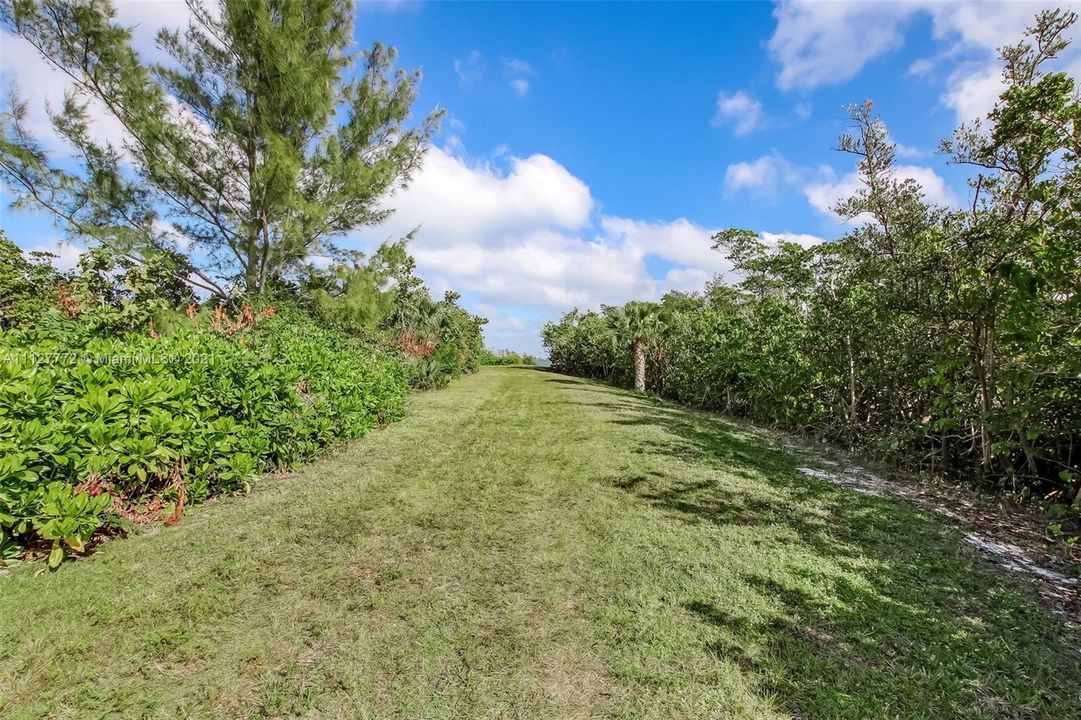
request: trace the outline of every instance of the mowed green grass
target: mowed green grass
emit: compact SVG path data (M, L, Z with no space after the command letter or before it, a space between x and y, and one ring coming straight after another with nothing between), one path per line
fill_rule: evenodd
M794 472L797 461L760 436L708 414L689 411L604 386L527 368L498 368L413 399L408 419L287 476L266 478L248 497L228 498L191 511L179 525L108 543L92 556L48 573L24 566L0 581L0 717L194 717L421 718L1071 718L1081 716L1080 639L1011 578L983 565L948 527L909 506L833 487Z

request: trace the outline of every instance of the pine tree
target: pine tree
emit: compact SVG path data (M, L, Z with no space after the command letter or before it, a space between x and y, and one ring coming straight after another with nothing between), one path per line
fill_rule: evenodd
M72 91L51 117L56 132L74 147L79 169L54 162L26 126L26 106L13 94L0 145L0 175L17 193L17 203L42 207L58 216L74 235L90 238L136 260L159 248L186 248L198 269L189 279L196 286L219 295L270 290L311 255L345 257L333 239L357 227L382 221L390 212L384 198L409 180L442 113L436 111L412 127L407 125L421 75L394 69L396 51L377 43L362 53L353 52L353 8L349 0L224 0L213 9L192 0L190 25L179 31L160 30L156 41L171 61L147 65L132 47L131 32L117 23L112 5L96 0L0 1L0 18L7 29L28 41L71 79ZM97 140L91 131L88 109L91 102L119 121L127 135L121 148Z

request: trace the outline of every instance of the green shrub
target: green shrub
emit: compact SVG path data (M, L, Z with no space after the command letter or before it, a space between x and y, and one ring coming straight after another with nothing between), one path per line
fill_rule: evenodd
M356 256L350 263L335 263L325 268L307 267L301 274L295 297L300 306L311 311L321 324L377 345L397 349L408 367L411 387L419 388L441 387L454 378L477 369L479 356L483 353L482 327L488 320L472 315L459 304L460 295L447 291L441 300L435 300L421 278L415 274L415 259L408 254L406 238L397 242L383 243L371 257Z
M100 525L120 521L114 514L140 507L182 510L185 502L198 502L213 494L242 490L261 472L309 458L329 443L356 436L402 415L408 387L404 368L395 359L370 351L344 335L321 328L305 314L292 310L226 336L197 321L160 339L137 333L98 337L86 321L50 316L38 327L0 331L0 548L51 540L53 562L59 562L66 547L78 551Z
M423 390L445 387L451 379L436 359L430 356L406 356L403 361L410 387Z
M438 347L435 354L432 357L439 366L441 371L450 378L459 376L464 372L464 361L459 352L459 348L453 342L443 342Z

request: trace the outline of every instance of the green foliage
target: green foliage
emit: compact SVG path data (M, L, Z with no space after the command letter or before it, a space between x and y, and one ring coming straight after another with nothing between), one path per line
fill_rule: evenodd
M91 497L87 492L76 492L66 483L57 481L48 484L43 491L35 493L34 503L36 512L31 517L36 532L42 539L53 541L48 560L49 567L56 567L64 558L64 543L79 552L83 551L85 543L100 525L100 516L111 504L111 499L107 493Z
M0 280L7 292L0 329L0 552L5 559L28 547L51 543L50 564L60 562L67 551L79 551L102 525L124 526L132 519L180 516L184 505L219 493L243 491L259 473L309 459L330 443L359 436L402 415L408 387L438 388L478 366L483 321L459 307L455 293L433 302L402 242L385 245L367 262L308 272L297 287L276 289L281 302L256 309L241 301L199 307L182 277L193 270L185 257L167 249L124 254L102 244L83 254L76 270L61 276L43 261L28 261L17 247L0 237L4 260Z
M358 436L401 415L408 386L438 387L478 367L484 321L462 309L454 292L433 301L402 241L384 245L369 259L337 247L333 238L389 215L384 199L415 172L441 112L407 126L420 75L395 69L396 52L378 43L360 54L353 52L353 5L346 0L223 2L218 13L192 2L192 22L178 32L160 31L157 43L174 61L167 66L143 64L108 2L0 0L0 20L73 80L73 91L51 115L54 131L76 151L58 168L27 126L26 107L13 92L0 140L0 173L15 192L13 205L44 208L90 248L72 273L61 274L0 238L0 472L0 551L7 558L19 547L53 541L52 562L81 547L101 525L172 510L218 493L244 489L259 472L308 459L329 443ZM126 130L123 149L95 141L85 109L88 100L97 100ZM193 288L216 298L200 311ZM313 267L312 256L332 259L328 267Z
M441 301L433 301L428 289L415 272L415 260L407 251L408 237L394 243L384 243L368 260L358 254L349 264L335 263L324 269L310 267L305 272L297 289L301 303L326 325L377 344L396 348L403 356L411 386L425 389L443 386L453 378L476 370L484 350L481 328L488 321L472 315L458 304L459 296L449 291Z
M195 295L185 279L195 269L186 257L174 250L166 249L149 250L138 256L119 253L105 246L97 246L82 254L78 263L79 272L73 277L72 289L86 305L136 306L143 309L175 309L182 308L196 301Z
M439 364L432 356L410 356L406 355L403 359L407 380L410 387L422 390L429 390L444 387L449 383L451 378L445 373Z
M370 351L340 333L322 328L298 310L277 314L229 335L214 330L205 313L183 328L159 338L137 333L102 336L82 321L53 316L38 327L0 331L0 522L6 544L50 540L77 550L107 518L107 512L135 508L159 496L173 505L200 501L212 494L244 490L260 472L308 459L329 443L360 436L375 426L401 417L407 390L404 368L389 356Z
M592 311L582 313L576 309L564 315L558 323L547 323L542 330L542 342L549 351L549 358L553 367L563 372L590 378L608 378L616 373L621 360L626 359L623 352L617 349L615 334L602 316Z
M44 311L56 305L56 290L64 278L49 264L50 255L44 253L34 253L34 257L28 260L17 246L5 237L4 231L0 228L0 328L7 328L34 322Z
M361 337L378 337L388 324L392 316L403 300L401 288L418 289L424 285L414 274L415 262L406 250L409 237L400 241L381 245L373 256L366 260L359 253L348 262L334 262L323 268L310 265L302 270L298 291L304 302L323 323Z
M633 366L634 389L641 392L646 390L646 361L647 345L654 349L665 328L656 304L639 301L631 301L620 307L604 307L604 314L614 337L613 341L624 347L630 348Z
M975 168L972 206L965 212L929 206L916 182L896 177L893 144L869 102L850 109L853 131L842 136L838 148L857 157L861 188L835 210L860 224L839 240L810 248L791 243L767 245L753 231L734 229L717 233L714 248L727 254L743 278L738 290L714 284L698 295L670 294L656 309L637 302L598 314L573 312L544 328L543 339L556 370L629 384L633 355L626 350L628 341L641 340L651 389L670 397L817 434L901 463L967 478L974 476L1007 489L1081 505L1081 263L1081 169L1081 107L1073 80L1065 73L1044 73L1041 65L1064 49L1076 15L1057 10L1040 15L1028 41L1002 50L1007 87L984 127L963 126L943 147L955 162Z
M26 107L14 93L0 142L0 174L16 189L15 202L53 212L71 231L124 253L184 246L201 265L193 274L176 274L208 292L227 298L233 285L258 295L271 290L314 255L346 257L334 239L360 226L381 221L391 212L382 201L411 178L442 113L436 111L412 127L407 124L421 75L395 68L396 51L377 43L361 53L354 51L354 7L349 0L267 1L225 0L216 10L192 1L192 18L186 29L158 31L158 47L171 58L168 64L146 65L132 46L131 31L117 23L110 2L3 0L0 17L7 31L26 39L48 61L73 79L73 91L51 117L55 132L72 146L79 167L54 162L27 125ZM86 108L94 100L126 129L122 149L93 138Z
M440 301L432 301L428 290L418 282L398 282L394 311L385 324L385 330L394 345L406 356L411 358L414 371L411 376L417 379L416 387L440 387L461 374L475 372L479 366L479 360L484 351L482 328L487 319L472 315L458 304L459 295L449 290Z
M119 253L101 244L80 255L77 269L64 287L65 311L70 315L80 315L85 324L94 324L100 333L150 329L154 332L166 331L176 326L182 316L179 312L196 303L196 297L185 279L195 270L184 255L170 249L145 249L137 253Z
M533 366L538 364L538 358L528 353L520 353L510 350L492 351L485 348L480 355L478 359L478 365L483 366L520 365L529 365Z

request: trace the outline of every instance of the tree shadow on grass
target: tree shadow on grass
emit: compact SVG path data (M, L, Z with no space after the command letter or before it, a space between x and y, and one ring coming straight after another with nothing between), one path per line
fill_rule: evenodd
M801 717L947 717L1060 718L1081 716L1081 669L1075 649L1062 639L1065 623L1042 607L1027 587L977 562L954 531L937 518L901 501L857 493L795 472L797 460L767 438L720 417L581 380L571 401L610 411L609 423L636 428L641 466L606 480L614 487L682 522L703 526L726 556L725 573L739 583L743 600L706 594L686 599L682 609L703 624L703 650L755 677L761 694L775 694L787 709Z
M547 378L546 382L548 382L566 385L580 386L584 386L587 384L582 381L559 377Z

